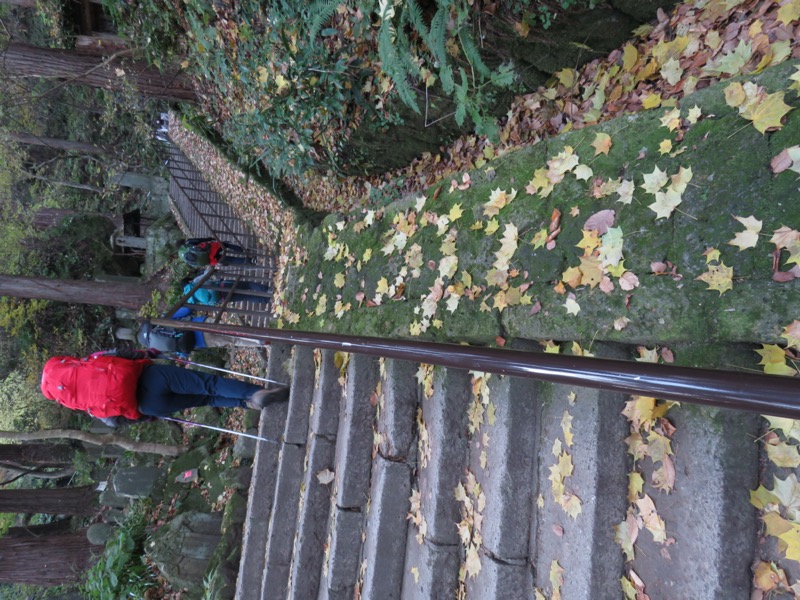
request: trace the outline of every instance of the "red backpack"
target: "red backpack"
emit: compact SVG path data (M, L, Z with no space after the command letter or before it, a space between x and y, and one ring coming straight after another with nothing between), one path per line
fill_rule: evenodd
M46 362L42 373L41 390L45 397L58 402L68 408L86 411L97 417L123 416L130 419L138 419L142 416L138 409L136 394L138 379L144 367L151 364L151 360L132 360L111 356L100 355L82 359L66 356L53 357Z

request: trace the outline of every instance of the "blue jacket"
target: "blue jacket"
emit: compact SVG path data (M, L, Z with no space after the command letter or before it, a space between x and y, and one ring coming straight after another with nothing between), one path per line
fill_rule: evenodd
M193 314L192 310L187 307L182 307L170 318L175 319L181 319ZM204 336L202 332L195 331L195 348L207 348L205 341ZM191 317L191 322L204 322L207 318L202 315L198 316Z

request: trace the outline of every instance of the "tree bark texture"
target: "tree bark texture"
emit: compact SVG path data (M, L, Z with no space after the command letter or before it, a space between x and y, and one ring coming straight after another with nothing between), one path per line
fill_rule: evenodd
M75 451L69 444L61 443L44 444L40 443L24 443L22 444L0 444L0 463L12 463L20 467L36 466L41 467L50 467L55 468L72 466Z
M54 279L39 277L12 276L0 275L0 296L58 301L82 304L100 305L137 310L149 301L154 287L150 285L140 284L106 283L81 280Z
M94 434L78 430L58 429L29 432L0 431L0 439L27 441L63 438L78 440L88 444L104 446L111 445L117 446L125 450L136 452L157 454L162 456L175 457L186 451L186 447L146 442L137 442L118 434Z
M67 50L38 47L30 45L11 43L0 57L6 76L17 77L38 77L64 79L71 83L77 83L112 90L120 90L126 80L131 81L142 95L169 100L194 102L197 98L190 81L179 72L161 73L154 67L140 61L129 59L123 62L94 56L83 55Z
M0 488L0 512L11 513L46 514L58 514L72 516L91 516L97 511L97 492L92 485L70 488L14 489L8 490Z
M79 580L82 574L92 563L92 546L86 536L86 529L68 533L59 533L37 537L0 537L0 582L11 583L23 583L50 587Z

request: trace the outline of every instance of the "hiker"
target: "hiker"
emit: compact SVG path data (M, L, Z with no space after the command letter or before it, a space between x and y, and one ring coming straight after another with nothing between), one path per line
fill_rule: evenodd
M120 416L133 420L164 416L189 408L207 406L222 408L250 408L260 410L272 404L288 400L289 386L282 386L271 389L234 379L186 369L173 365L154 364L152 360L161 353L155 349L141 350L120 349L97 352L83 359L67 356L53 357L46 362L42 374L41 389L44 396L74 410L84 410L92 416L103 419Z
M174 327L170 327L158 325L154 326L147 320L141 321L136 339L141 346L158 350L162 352L169 352L188 356L194 349L225 347L257 347L265 345L270 342L260 340L209 332L182 330L180 321L205 322L207 317L203 315L197 315L188 307L182 307L175 312L171 319L177 321Z
M240 265L255 264L255 259L247 255L248 251L238 244L216 240L215 238L209 237L205 238L194 238L177 241L179 257L191 267L203 267L221 265ZM227 256L229 251L245 254L245 256Z
M260 283L243 280L236 282L232 280L222 280L220 281L206 281L210 286L225 288L232 288L236 283L236 290L231 294L230 302L250 302L260 304L271 302L271 296L250 294L246 291L265 292L271 292L270 287ZM199 287L187 301L191 304L216 305L227 296L228 292ZM188 294L204 274L202 274L194 279L184 279L183 294Z

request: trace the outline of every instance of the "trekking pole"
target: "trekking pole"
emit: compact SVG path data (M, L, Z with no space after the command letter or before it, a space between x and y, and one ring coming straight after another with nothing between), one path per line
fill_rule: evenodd
M285 387L286 384L273 380L248 374L209 365L202 364L161 353L158 358L163 357L176 362L184 364L208 369L221 372L228 374L251 378L252 379L269 383L273 383Z
M178 423L193 427L198 427L231 434L242 437L245 437L273 444L280 444L279 441L261 437L256 435L240 432L233 430L195 422L177 418L161 416L159 419Z

